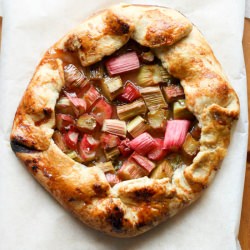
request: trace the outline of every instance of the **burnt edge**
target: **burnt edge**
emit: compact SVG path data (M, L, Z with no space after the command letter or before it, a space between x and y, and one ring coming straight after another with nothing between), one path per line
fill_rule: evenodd
M39 151L34 149L35 148L28 147L16 139L12 139L10 143L12 149L14 153L35 153Z

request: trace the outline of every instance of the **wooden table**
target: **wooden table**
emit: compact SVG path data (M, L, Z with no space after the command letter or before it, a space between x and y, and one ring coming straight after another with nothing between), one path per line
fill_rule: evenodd
M243 250L250 250L250 140L248 140L248 146L246 171L245 184L244 191L243 204L242 211L240 228L239 235L239 239ZM248 115L250 111L250 99L249 101L250 93L250 19L245 19L245 25L243 41L244 54L245 58L246 68L248 80ZM248 130L250 132L249 127Z
M246 168L245 186L244 189L243 206L242 210L241 221L240 227L239 236L240 243L242 247L242 250L250 250L250 142L249 140L248 151L248 156ZM248 95L250 98L250 19L245 19L245 27L244 31L243 44L245 60L248 79ZM1 32L2 20L0 16L0 18L0 40L1 38ZM250 113L250 100L248 103L248 109Z

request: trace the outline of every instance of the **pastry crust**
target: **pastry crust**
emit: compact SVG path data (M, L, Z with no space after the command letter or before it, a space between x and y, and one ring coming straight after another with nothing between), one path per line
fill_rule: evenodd
M211 49L197 28L190 23L185 17L175 10L160 7L120 4L109 8L91 17L77 27L56 43L53 48L73 51L77 54L82 66L87 66L99 61L106 55L110 55L120 48L131 38L141 44L152 48L166 69L175 77L180 79L185 92L186 100L189 110L193 112L201 126L200 151L191 165L175 170L172 180L168 178L158 179L151 179L147 177L118 183L112 188L107 181L103 172L97 167L88 168L72 160L59 149L52 139L55 123L55 105L61 89L64 85L64 73L61 59L42 59L21 101L15 116L11 137L11 145L14 152L25 164L34 177L66 208L82 221L91 227L117 237L130 237L138 235L146 231L175 214L182 208L187 206L197 199L205 188L209 185L226 153L230 138L230 132L233 121L239 117L239 102L236 94L230 85Z

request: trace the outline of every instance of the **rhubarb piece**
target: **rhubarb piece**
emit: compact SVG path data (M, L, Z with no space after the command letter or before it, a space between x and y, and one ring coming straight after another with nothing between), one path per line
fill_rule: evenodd
M64 92L65 94L70 101L72 105L72 107L77 117L78 116L82 114L86 111L86 104L85 100L81 99L82 98L74 97L77 95L70 93L69 93L65 91Z
M195 140L200 140L201 134L201 128L200 128L198 123L195 123L191 129L190 133Z
M56 106L56 112L59 113L73 115L75 114L70 101L67 97L59 97L61 98L57 101Z
M142 62L148 64L146 63L151 63L153 62L155 58L154 59L154 54L150 51L146 52L142 52L141 56L140 54L140 60L141 58Z
M96 156L96 148L98 147L99 143L100 142L93 138L93 136L86 134L85 134L82 139L79 146L79 153L84 162L88 162L94 160Z
M150 178L157 179L167 178L167 177L171 179L172 179L173 173L173 168L171 164L170 165L169 161L165 160L159 164L152 172L150 176Z
M95 118L97 122L101 125L102 125L104 120L106 119L110 119L112 115L112 106L107 103L104 99L100 99L95 105L92 110L91 113Z
M56 126L58 130L62 131L69 130L75 123L73 116L65 114L56 114Z
M86 76L75 66L73 64L69 64L64 67L64 76L67 88L68 86L72 87L77 88L81 87L86 84L87 80Z
M100 162L95 165L99 168L105 173L107 172L114 173L115 171L114 167L111 161L107 161L109 162Z
M139 60L137 55L136 52L128 52L128 53L115 57L111 58L108 60L107 60L105 64L108 72L111 76L118 74L119 74L133 70L138 69L140 66Z
M164 130L164 132L166 127L167 121L167 120L169 117L169 111L164 109L160 109L152 111L151 111L147 113L148 122L151 128L155 130Z
M91 65L88 69L88 78L91 80L102 80L102 79L104 75L104 71L103 64L101 63L97 63L93 65Z
M67 146L64 140L64 138L62 134L60 133L62 132L56 131L55 131L52 138L53 138L54 141L56 145L60 148L62 152L67 153L71 150L67 147Z
M167 151L163 149L164 140L163 142L163 140L159 138L155 138L156 143L156 147L151 151L148 153L148 157L151 161L152 160L156 161L161 160L166 156L167 152Z
M143 65L140 69L137 79L137 84L140 86L145 87L154 85L159 84L159 83L168 81L171 76L168 73L162 66L158 65L154 64L156 65Z
M120 154L120 152L118 148L119 147L116 147L112 148L108 148L104 149L104 153L107 160L112 160L112 161L116 159Z
M122 181L120 179L116 174L112 173L106 173L105 175L107 180L111 186L113 186Z
M84 94L83 99L85 100L86 104L86 110L90 110L89 109L101 96L100 94L93 85L91 85L87 92Z
M121 141L120 145L118 146L118 150L119 149L121 154L126 157L127 156L128 156L133 153L133 149L130 146L130 141L127 137L125 140Z
M179 99L183 99L185 97L184 92L184 90L182 86L181 85L177 85L171 84L165 87L163 87L163 92L167 102L170 103L171 103Z
M73 131L69 131L64 135L64 139L67 146L71 149L75 150L77 147L77 145L79 133Z
M140 92L146 104L147 108L151 111L157 110L161 108L167 108L167 103L166 103L159 86L155 86L153 87L148 87L140 89Z
M185 166L185 165L182 155L178 153L173 153L169 155L166 158L166 159L171 165L174 171L177 169L182 167Z
M123 120L127 120L141 114L145 114L147 110L146 106L143 100L141 99L139 99L129 104L121 105L122 106L117 106L117 114L119 118L119 119Z
M156 147L156 143L154 139L153 139L151 135L146 132L144 132L144 133L135 138L129 143L130 147L138 153L142 155L145 155Z
M115 76L117 77L106 77L102 80L101 85L102 90L104 95L111 101L115 99L117 96L121 94L123 90L123 86L122 81L120 76Z
M147 158L134 152L130 157L131 158L146 171L146 172L148 176L155 167L156 166L155 163L154 163Z
M192 137L190 133L188 133L182 146L182 148L184 155L190 158L192 158L197 155L197 154L199 150L200 145L199 141L197 141Z
M181 99L176 102L174 102L173 107L173 113L174 119L190 119L188 120L194 119L194 118L193 114L189 111L186 105L185 99Z
M72 151L68 153L67 152L67 156L76 161L80 163L83 163L83 161L81 157L80 157L76 151Z
M126 138L126 123L125 121L121 121L117 119L105 119L102 127L102 131L105 132L109 133L122 137Z
M136 87L132 82L128 81L124 89L122 94L118 97L119 100L131 103L132 102L137 99L140 98L141 95L139 91Z
M119 146L121 142L118 136L112 134L104 133L103 133L100 138L101 147L104 149L111 148L113 148Z
M148 124L146 123L145 119L144 119L140 116L138 116L136 117L128 123L127 128L127 130L133 138L134 138L145 132L148 128Z
M186 120L172 120L167 122L167 125L165 133L164 144L164 149L176 150L180 149L185 140L185 138L187 134L188 129L190 125L190 121Z
M97 125L95 117L93 115L87 114L86 113L82 115L77 119L76 125L79 131L84 132L93 132L95 129Z
M140 167L137 163L131 160L128 160L124 162L122 166L117 173L117 174L121 179L125 180L141 178L142 177L147 176L147 172L144 168Z

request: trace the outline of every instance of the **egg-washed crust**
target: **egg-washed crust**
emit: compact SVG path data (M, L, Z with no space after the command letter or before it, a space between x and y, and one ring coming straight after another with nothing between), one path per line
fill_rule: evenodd
M110 55L123 46L131 38L143 45L152 48L156 55L162 62L163 66L175 77L180 79L185 92L186 100L188 107L195 115L201 127L200 151L191 165L175 170L172 180L167 178L161 179L151 179L147 177L118 183L112 188L107 181L103 172L97 167L88 168L72 160L59 149L52 139L55 123L55 105L61 89L65 85L63 68L61 59L42 59L22 99L15 116L11 137L12 149L25 164L34 177L66 208L82 221L91 227L117 237L130 237L138 235L146 231L175 214L198 198L204 189L209 185L226 153L230 138L230 131L233 121L239 117L239 103L238 98L229 83L211 49L197 28L190 23L185 17L175 10L160 7L120 4L100 12L85 21L56 43L53 47L76 52L83 66L87 66L99 61L106 55Z

